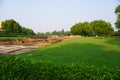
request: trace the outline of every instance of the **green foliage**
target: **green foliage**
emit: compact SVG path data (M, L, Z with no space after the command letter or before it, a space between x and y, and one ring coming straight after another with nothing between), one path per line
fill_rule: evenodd
M21 30L21 34L32 36L35 35L34 31L33 30L28 28L22 27Z
M36 62L32 60L28 60L14 56L0 56L0 80L119 80L120 78L120 68L110 68L106 66L101 67L97 67L93 65L91 66L87 66L83 64L77 64L61 65L56 65L52 63L46 62L40 61L42 62Z
M116 31L115 32L113 36L120 36L120 30Z
M81 35L85 36L90 34L92 32L92 28L88 22L82 22L84 23L79 23L72 26L71 31L72 34L75 35Z
M38 32L36 35L42 37L52 37L53 35L62 36L67 36L71 35L69 31L64 31L64 29L60 30L62 31L56 31L43 33Z
M115 23L115 25L116 29L120 30L120 16L118 17L117 18L117 19Z
M61 34L62 36L61 31L54 31L53 30L52 35L56 35L61 36Z
M2 22L2 28L6 34L17 34L30 35L35 35L35 34L32 29L26 28L21 26L19 23L12 19L8 20L6 20Z
M20 27L19 23L12 19L8 20L7 20L3 22L2 23L2 29L5 30L5 33L20 33L21 31L21 25Z
M81 35L86 36L93 35L106 36L113 34L114 30L111 26L111 24L102 20L96 20L90 23L86 22L75 24L73 27L72 25L71 32L73 35Z
M106 36L110 35L114 33L114 30L111 26L111 24L103 20L96 20L90 23L92 27L95 34L96 35L102 36Z
M36 35L42 38L44 37L45 39L45 37L48 38L48 36L52 35L48 32L49 33L42 33L38 32Z
M120 27L120 5L119 5L115 8L115 12L117 16L117 19L115 23L115 26L119 31Z
M69 36L70 34L70 32L68 31L64 31L64 29L60 30L62 31L54 31L51 33L52 35L65 36Z
M120 5L118 5L115 9L115 13L119 16L120 16Z

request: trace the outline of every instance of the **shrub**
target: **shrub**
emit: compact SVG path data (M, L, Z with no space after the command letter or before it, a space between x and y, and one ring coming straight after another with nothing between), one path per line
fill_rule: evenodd
M114 80L120 80L120 68L113 68L105 67L105 66L100 68L92 65L93 66L86 66L82 64L77 64L61 65L57 65L47 62L36 62L32 60L28 60L14 56L0 56L0 80L81 80L79 79L84 80L111 80L109 79Z

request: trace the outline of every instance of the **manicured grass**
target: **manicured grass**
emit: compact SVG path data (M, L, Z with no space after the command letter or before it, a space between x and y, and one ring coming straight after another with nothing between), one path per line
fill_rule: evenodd
M111 39L106 39L90 38L77 38L73 39L57 43L39 49L34 51L21 54L16 56L20 56L20 57L33 60L37 62L42 61L51 62L57 64L77 64L82 63L87 65L104 66L116 67L120 67L120 42L119 40Z

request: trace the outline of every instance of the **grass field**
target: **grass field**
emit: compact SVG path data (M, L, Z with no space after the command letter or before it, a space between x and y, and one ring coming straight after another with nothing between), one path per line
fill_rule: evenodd
M65 41L53 44L37 50L31 52L23 53L25 54L16 55L22 57L22 58L31 59L35 61L44 61L53 63L58 64L77 64L82 63L88 65L92 65L101 66L105 65L113 67L112 66L116 67L114 66L119 66L120 68L120 42L119 40L111 39L105 39L89 38L76 38L74 39Z

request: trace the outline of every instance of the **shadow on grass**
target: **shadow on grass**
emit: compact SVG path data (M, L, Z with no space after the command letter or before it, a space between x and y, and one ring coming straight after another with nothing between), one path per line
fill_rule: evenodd
M109 40L105 41L105 43L118 46L120 47L120 40L114 39L107 39Z
M79 63L83 63L89 65L94 65L101 66L105 65L112 66L120 66L120 62L119 64L120 58L119 59L120 55L120 52L113 50L104 50L105 46L98 45L94 44L87 43L83 44L77 43L74 43L70 44L65 44L59 45L55 47L52 48L42 49L30 52L26 53L28 54L23 54L19 56L31 59L38 61L47 61L52 62L56 64L64 64ZM31 56L28 55L31 54Z

